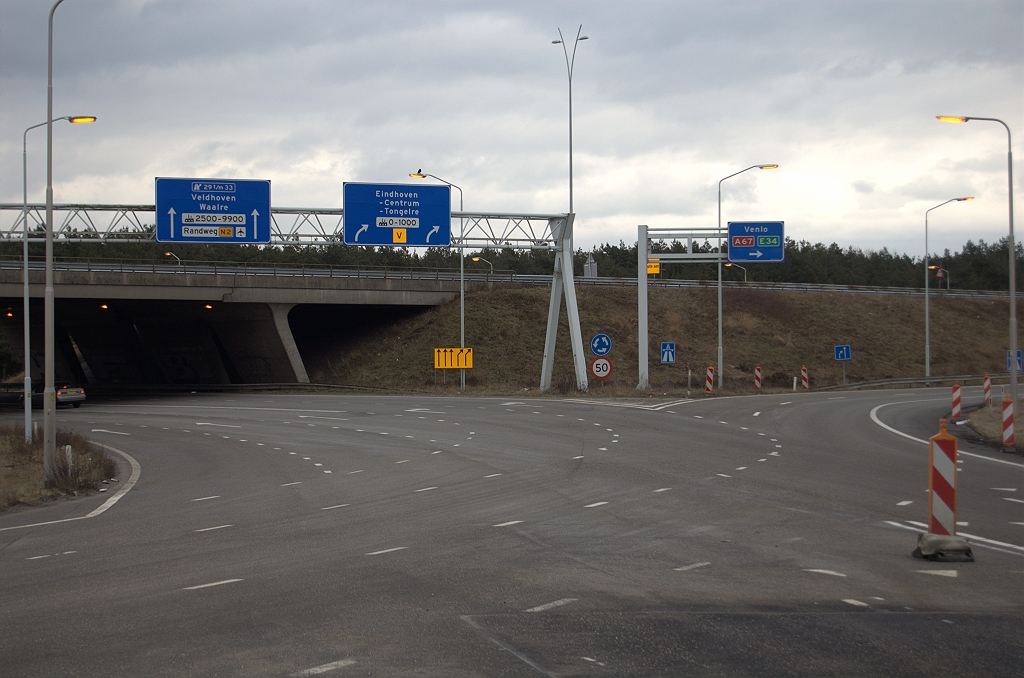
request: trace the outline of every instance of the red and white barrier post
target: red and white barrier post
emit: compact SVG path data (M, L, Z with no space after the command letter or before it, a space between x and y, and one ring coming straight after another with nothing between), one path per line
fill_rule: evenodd
M992 394L991 392L992 388L991 379L989 375L985 374L983 383L984 391L984 400L986 404L991 405L992 403Z
M953 419L961 419L961 388L959 384L955 383L952 388L952 402L951 407Z
M1005 394L1002 404L1002 438L1004 447L1011 447L1015 445L1014 418L1014 404L1009 394Z
M946 419L941 419L940 424L940 432L929 439L929 456L928 533L952 536L956 534L957 454L957 439L948 433Z
M714 376L714 366L709 366L706 373L705 388L705 394L709 394L713 392Z
M754 383L755 389L758 394L761 392L762 386L762 373L761 366L757 365L755 368L754 377Z
M801 378L802 388L805 392L809 390L809 381L808 372L806 366L802 366L801 371Z

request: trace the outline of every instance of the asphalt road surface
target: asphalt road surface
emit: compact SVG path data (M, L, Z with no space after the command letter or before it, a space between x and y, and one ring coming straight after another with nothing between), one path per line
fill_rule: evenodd
M58 410L58 422L117 450L123 471L107 493L0 514L0 673L6 676L678 676L688 675L1005 676L1024 673L1024 459L963 442L957 519L975 547L976 563L934 563L909 556L927 519L927 445L949 409L948 389L631 401L310 395L202 395L89 403L79 410ZM9 409L0 420L15 424L21 412ZM979 401L976 390L966 389L965 404Z

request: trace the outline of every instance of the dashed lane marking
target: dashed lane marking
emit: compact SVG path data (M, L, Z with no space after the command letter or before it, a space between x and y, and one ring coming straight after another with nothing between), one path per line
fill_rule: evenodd
M329 510L350 506L350 504L342 504L340 505L336 505L327 507L323 507L319 510Z
M520 520L515 520L497 524L493 525L493 527L505 527L515 525L524 522Z
M203 532L217 530L231 527L234 525L226 524L222 525L213 527L198 529L194 532Z
M101 432L113 434L118 435L128 436L132 434L124 432L113 431L104 429L91 429L91 432Z
M585 506L585 508L591 508L600 506L608 504L610 502L604 501L600 501L602 502L596 502Z
M753 416L755 417L760 416L761 412L760 411L756 411L758 412L753 413L752 417Z
M957 577L957 570L916 570L916 572L921 573L934 575L955 578Z
M653 493L659 493L671 490L673 488L667 487L665 488L660 488L653 491Z
M807 572L823 574L840 577L845 577L848 575L841 573L830 570L822 569L816 569L804 568L803 571Z
M911 500L903 500L905 501L901 501L896 504L898 506L904 506L912 504L914 502Z
M342 668L354 665L357 661L350 659L345 659L321 665L291 674L291 678L303 678L323 674Z
M525 610L525 612L532 613L541 612L568 604L579 600L575 598L564 598Z
M861 607L870 607L867 603L854 599L843 599L842 601L854 606Z
M364 472L364 470L355 470L357 471L348 472L348 474L355 474Z
M196 422L196 426L211 426L220 427L237 428L241 428L241 425L232 425L220 424L208 422Z
M409 547L394 547L392 548L386 549L378 551L366 553L365 556L373 556L385 554L407 549Z
M780 406L789 405L787 404L792 404L792 401L787 401L785 402L779 403Z
M573 457L574 460L583 459L584 457L584 455L580 455Z
M414 491L414 493L429 491L438 489L438 487L434 486L430 487L428 487L419 489Z
M1003 500L1018 503L1024 503L1024 500L1017 499L1008 497L1003 497Z
M707 566L712 564L709 562L699 562L697 563L690 564L678 568L674 568L674 571L688 571Z
M1014 492L1018 489L1016 488L990 488L991 490L998 491Z
M732 476L726 474L718 473L715 475L726 478L731 478Z
M403 460L395 462L395 464L400 464L409 462L410 460L406 459L408 460Z
M500 473L494 473L496 474L492 474L484 476L484 478L490 478L497 477L503 475Z
M303 482L301 481L295 481L297 482L293 482L280 485L281 487L285 487L300 484Z
M229 580L224 580L200 585L187 587L184 587L183 590L194 590L217 586L231 583L240 582L244 579L227 579Z
M199 501L203 501L216 498L220 498L220 495L213 495L215 496L211 496L193 499L191 501L195 502Z

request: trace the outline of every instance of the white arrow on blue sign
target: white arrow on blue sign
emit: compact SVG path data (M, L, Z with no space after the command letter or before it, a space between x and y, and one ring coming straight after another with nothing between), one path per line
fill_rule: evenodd
M834 345L835 361L848 361L852 359L851 345Z
M1017 373L1024 373L1024 350L1018 348L1017 355ZM1006 355L1006 370L1008 373L1011 371L1010 352L1008 349Z
M612 341L609 335L605 333L598 333L592 337L590 344L593 353L598 356L604 356L611 352L612 346Z
M661 342L661 364L674 364L676 361L676 349L675 342Z

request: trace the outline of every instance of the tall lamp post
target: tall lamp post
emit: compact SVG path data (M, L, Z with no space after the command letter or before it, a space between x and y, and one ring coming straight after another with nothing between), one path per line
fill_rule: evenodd
M1012 137L1010 129L1004 121L994 118L966 116L935 116L940 122L965 123L972 120L996 122L1002 125L1007 132L1008 142L1007 162L1008 174L1009 231L1008 236L1009 256L1009 321L1011 366L1010 371L1010 394L1015 408L1018 401L1018 374L1016 358L1017 348L1016 285L1016 268L1013 203L1012 154Z
M582 25L580 25L575 39L571 57L569 54L560 28L558 29L559 39L552 41L552 44L561 44L566 62L568 78L568 106L569 128L569 212L573 213L574 209L573 198L573 142L572 119L572 79L574 67L574 62L576 50L579 42L585 40L589 40L589 36L581 36Z
M493 267L493 263L486 259L478 256L476 257L472 257L472 262L478 262L482 261L490 266L490 274L493 275L494 271Z
M460 216L460 240L459 244L460 264L460 348L465 348L465 293L464 270L464 252L463 248L464 232L464 219ZM464 212L463 192L460 187L448 181L430 173L424 173L422 168L408 175L412 178L421 179L432 178L458 190L460 194L460 212ZM465 369L460 369L460 390L465 392Z
M722 279L722 262L719 258L717 271L718 275L717 295L718 299L718 350L717 354L718 378L718 386L720 394L723 387L723 302ZM722 251L721 228L721 199L722 193L721 188L723 181L753 169L760 169L765 170L779 168L778 164L760 164L751 166L720 179L718 183L718 228L719 232L718 249L720 255Z
M747 269L740 265L732 263L724 263L725 267L728 268L735 267L740 269L743 271L744 281L746 284L747 280Z
M928 237L928 214L932 211L952 202L970 201L975 198L973 196L950 199L925 211L925 256L924 260L925 268L925 371L925 377L930 377L930 324L929 291L930 284L929 277L929 269L935 268L928 265L929 258Z
M30 318L29 265L29 251L28 242L29 232L27 220L27 135L30 131L48 124L44 122L28 127L23 134L23 209L22 213L23 229L23 249L24 269L23 273L24 341L25 348L24 353L25 376L24 381L25 415L25 442L30 445L33 441L31 405L31 367L30 334L29 322ZM65 120L73 124L96 122L97 117L93 116L62 116L52 121Z

